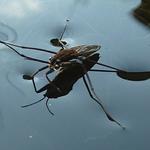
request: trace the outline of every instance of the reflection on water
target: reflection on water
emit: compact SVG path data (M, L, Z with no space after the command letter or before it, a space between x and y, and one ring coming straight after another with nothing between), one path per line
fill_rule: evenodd
M0 40L13 42L14 41L17 39L17 32L15 31L16 30L6 24L2 22L0 22Z
M9 40L8 39L8 35L4 34L6 33L0 32L0 38L4 40L5 41Z
M142 0L141 4L139 5L141 6L137 6L139 7L135 9L134 12L134 16L140 21L146 25L148 25L150 28L150 1L148 0Z

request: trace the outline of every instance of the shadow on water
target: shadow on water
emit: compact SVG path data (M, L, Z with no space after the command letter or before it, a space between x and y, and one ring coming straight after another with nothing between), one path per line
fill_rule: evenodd
M150 27L150 1L148 0L142 0L141 4L134 10L133 14L136 18L137 19L141 22L145 24L146 26Z

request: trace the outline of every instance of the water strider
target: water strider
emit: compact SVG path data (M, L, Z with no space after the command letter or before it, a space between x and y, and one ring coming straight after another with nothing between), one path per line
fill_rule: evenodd
M43 100L47 97L46 104L48 111L53 115L54 115L52 111L50 110L48 106L48 102L49 98L55 98L60 97L66 95L71 91L73 86L76 82L78 79L82 78L85 85L91 98L99 104L105 113L108 119L116 123L124 129L126 128L123 126L108 113L104 107L100 99L95 92L95 91L89 76L88 71L99 72L103 72L116 73L117 76L124 79L134 81L138 81L145 80L150 78L150 72L130 72L126 71L98 62L99 58L99 55L98 50L99 50L101 46L99 45L81 45L69 48L66 46L66 42L62 40L63 35L66 29L66 25L63 33L59 39L53 39L53 43L55 41L55 45L61 47L61 49L57 52L52 51L40 48L29 47L18 45L11 43L3 41L0 41L1 44L3 44L9 48L22 57L28 60L40 62L46 64L46 65L39 69L34 73L31 75L24 75L23 78L25 79L32 80L35 91L38 93L45 91L44 97L38 101L35 102L27 105L21 106L23 107L27 107L37 103ZM48 61L27 56L17 51L15 48L20 48L24 49L41 51L47 53L52 54ZM37 74L46 69L48 70L45 75L48 82L45 86L38 90L37 90L34 78ZM48 74L57 70L57 74L53 80L49 80ZM109 68L109 70L93 69L91 68L95 65L97 65Z

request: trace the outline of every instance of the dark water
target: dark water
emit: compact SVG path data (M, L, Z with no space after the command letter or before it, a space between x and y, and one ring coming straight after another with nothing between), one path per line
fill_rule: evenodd
M47 150L51 149L56 150L97 150L101 149L106 150L141 150L145 150L149 148L150 122L149 114L150 96L149 87L150 81L148 80L137 82L124 80L120 78L114 73L97 73L91 72L90 76L96 92L103 102L108 111L120 122L126 127L125 132L118 126L108 120L103 112L95 102L90 98L82 80L76 83L72 91L66 96L50 101L50 107L56 116L51 116L46 109L44 101L34 106L23 109L20 106L27 104L40 99L43 93L39 94L35 94L32 83L33 82L21 79L23 74L30 74L44 65L40 63L32 62L24 60L1 44L0 47L0 69L1 73L0 96L0 149L5 150L11 149L14 150ZM146 71L150 70L150 61L149 57L150 53L150 32L149 28L139 21L133 16L133 12L140 4L140 0L129 1L121 0L67 0L63 1L59 0L15 0L11 1L5 0L1 0L0 5L0 40L3 40L27 46L39 47L56 51L60 49L49 44L50 39L59 38L66 23L65 19L71 19L62 40L67 41L69 47L84 44L97 44L102 46L100 50L100 61L106 64L129 71ZM22 53L47 60L50 56L45 53L30 51L22 51L19 49ZM45 84L44 78L41 74L35 78L39 87ZM94 68L100 68L98 65Z

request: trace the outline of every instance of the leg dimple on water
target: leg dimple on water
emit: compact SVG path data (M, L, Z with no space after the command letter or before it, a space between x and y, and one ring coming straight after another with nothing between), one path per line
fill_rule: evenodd
M12 42L16 41L17 37L17 32L14 30L16 29L14 29L10 26L2 22L0 22L0 40L3 41L7 41ZM0 49L2 46L3 45L0 45Z

